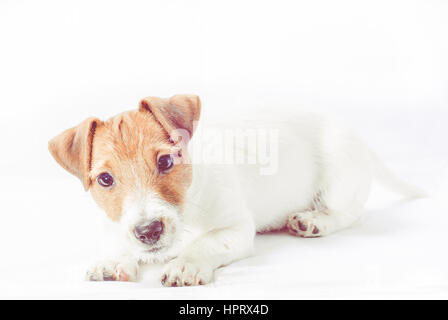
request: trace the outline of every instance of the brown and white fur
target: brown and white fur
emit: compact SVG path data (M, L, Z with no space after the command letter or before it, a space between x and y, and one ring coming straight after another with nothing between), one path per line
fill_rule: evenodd
M360 217L374 175L397 191L410 196L420 195L421 191L408 185L391 175L366 146L349 130L322 116L308 114L298 115L281 126L278 150L279 160L277 173L261 177L255 169L242 165L192 165L188 148L201 114L201 102L195 95L177 95L167 99L149 97L141 100L139 110L124 112L105 121L94 118L87 119L77 126L63 132L49 142L49 150L58 163L81 180L85 190L89 190L95 200L117 227L117 237L122 245L116 256L92 267L87 274L88 280L115 280L136 281L141 263L166 262L161 281L166 286L179 286L206 284L213 280L214 270L251 254L255 232L287 228L291 234L303 237L319 237L349 226ZM163 223L163 232L157 242L149 245L140 241L134 234L135 226L158 220ZM176 161L170 172L160 172L156 166L161 155L173 155ZM98 176L106 171L114 180L112 187L104 187L98 183Z

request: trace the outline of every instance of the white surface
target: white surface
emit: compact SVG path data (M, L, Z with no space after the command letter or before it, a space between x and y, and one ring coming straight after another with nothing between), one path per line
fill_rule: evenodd
M448 116L448 19L448 5L441 1L315 1L311 2L287 1L205 1L127 2L125 7L111 2L78 1L69 5L59 1L0 2L0 118L1 156L0 291L0 298L423 298L448 298L448 260L446 247L448 242L448 157L446 120ZM166 96L182 92L198 93L203 99L204 112L225 111L229 106L266 105L277 108L324 110L346 118L389 165L400 175L432 192L433 198L406 202L380 189L374 189L364 220L352 228L322 239L300 239L286 235L257 236L255 256L218 270L214 284L195 288L162 288L159 283L160 266L148 266L139 283L87 283L82 280L86 267L98 255L98 235L104 216L77 180L57 166L47 151L47 140L91 115L105 118L136 106L138 100L145 95Z

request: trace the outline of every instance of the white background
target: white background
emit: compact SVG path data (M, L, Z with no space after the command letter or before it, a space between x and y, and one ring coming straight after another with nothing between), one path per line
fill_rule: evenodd
M448 298L447 217L448 167L448 2L440 0L366 1L205 1L0 1L0 127L1 147L0 298L359 298ZM50 138L90 116L105 118L135 107L139 99L147 95L168 96L177 93L196 93L202 97L204 113L225 112L227 108L267 106L274 112L278 108L321 110L346 118L393 169L408 180L429 190L433 196L428 199L404 201L379 189L374 190L363 220L352 228L322 239L299 239L285 235L257 236L255 256L217 271L215 284L199 288L162 288L158 281L161 266L149 266L140 283L87 283L82 280L86 267L97 255L99 240L97 234L105 218L78 181L57 165L46 149Z

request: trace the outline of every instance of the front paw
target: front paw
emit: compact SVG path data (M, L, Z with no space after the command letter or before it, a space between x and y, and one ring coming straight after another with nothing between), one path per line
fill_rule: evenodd
M213 277L213 268L212 268L206 264L204 264L189 262L182 258L176 258L170 262L166 265L162 274L161 281L164 286L169 286L174 287L181 286L204 285L211 282Z
M89 268L86 274L86 279L90 281L136 281L139 267L137 262L131 261L105 260Z

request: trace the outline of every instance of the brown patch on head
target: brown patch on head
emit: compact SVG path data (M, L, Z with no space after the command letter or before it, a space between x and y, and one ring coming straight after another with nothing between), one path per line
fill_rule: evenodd
M90 189L95 200L106 212L111 219L119 220L126 197L153 194L181 209L184 199L192 178L192 170L187 151L184 147L194 132L195 123L199 118L201 107L199 97L192 95L177 95L167 99L149 97L142 100L138 111L130 111L116 116L103 123L95 118L89 118L76 127L67 130L49 142L49 150L58 163L68 171L80 178L86 190ZM157 161L161 155L172 155L176 160L174 166L169 172L163 173L158 170ZM107 188L100 185L97 181L97 177L104 172L110 173L114 180L114 184ZM179 129L187 132L187 139L171 139L170 134Z
M112 220L118 220L121 214L124 202L127 196L149 194L156 194L169 203L181 207L187 190L191 182L192 176L191 164L184 162L175 165L171 171L165 174L158 171L157 160L161 155L178 153L179 147L170 142L168 135L151 113L138 111L131 111L115 117L104 123L102 127L97 129L93 146L91 178L93 182L100 173L107 172L113 176L115 182L111 188L103 188L97 183L92 184L91 194Z

